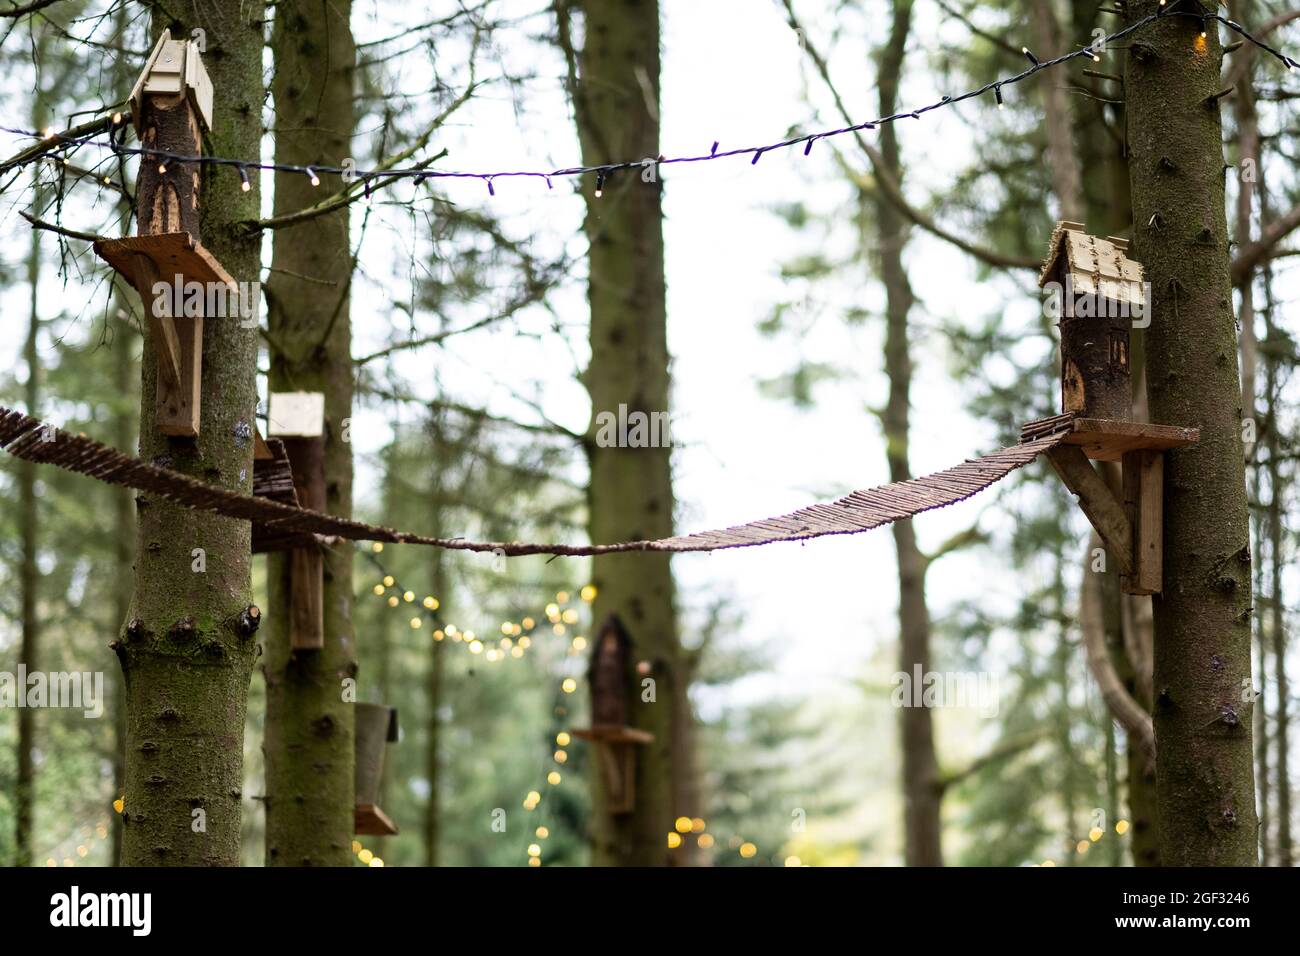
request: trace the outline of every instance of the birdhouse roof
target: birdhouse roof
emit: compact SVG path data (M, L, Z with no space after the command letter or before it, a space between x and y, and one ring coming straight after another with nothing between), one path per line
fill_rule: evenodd
M1142 302L1145 276L1142 264L1127 257L1128 240L1115 237L1101 238L1086 234L1083 224L1059 221L1050 239L1048 253L1039 278L1040 288L1050 281L1063 281L1068 275L1071 280L1073 293L1077 295L1097 295L1110 300L1135 304Z

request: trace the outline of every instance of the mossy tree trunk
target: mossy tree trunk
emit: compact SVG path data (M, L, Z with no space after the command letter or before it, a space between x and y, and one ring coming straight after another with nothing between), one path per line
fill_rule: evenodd
M341 542L324 550L324 647L299 651L290 647L290 553L273 554L268 561L269 602L264 673L267 690L266 736L266 861L268 865L350 865L354 817L354 719L351 698L344 700L343 681L356 675L356 652L352 621L353 576L351 543ZM349 291L353 265L347 208L274 232L268 323L273 344L269 390L324 392L326 417L324 471L327 512L351 517L353 464L345 429L351 414L353 389ZM354 101L355 47L350 25L351 0L324 4L310 0L288 0L277 5L272 41L276 69L272 89L276 111L276 161L283 164L339 166L351 155L355 118ZM276 173L274 214L286 214L320 202L324 190L341 186L332 176L317 189L302 173Z
M590 364L584 376L594 414L588 440L590 466L589 525L591 540L601 542L672 534L674 505L669 447L601 447L596 443L597 417L625 405L629 413L665 413L670 409L660 171L652 163L644 169L620 173L603 183L603 198L595 197L596 176L585 177L582 187L587 206L585 229L589 244ZM666 841L675 816L673 776L687 769L674 764L674 715L684 713L675 696L687 693L681 673L673 578L668 554L598 556L593 563L593 581L599 590L592 609L597 624L612 614L620 619L633 643L633 660L648 667L648 673L639 673L630 711L633 725L655 735L654 743L638 747L634 811L624 814L611 813L602 774L593 774L593 862L598 865L659 865L674 862ZM659 155L660 27L657 0L633 0L617 5L598 0L574 4L582 12L585 38L579 59L580 79L572 91L584 163L594 164ZM654 680L652 701L645 678Z
M129 488L112 488L115 531L114 560L115 581L113 614L114 626L119 626L129 618L136 533L134 494ZM139 341L126 310L128 301L125 283L118 277L114 289L116 318L112 343L115 381L121 396L130 395L140 377L135 356ZM113 763L114 798L124 793L126 728L125 685L120 673L113 682L113 712L114 716ZM136 414L125 402L114 420L115 445L120 449L129 449L136 441ZM114 865L121 864L123 827L120 816L114 818L111 836L111 851Z
M1158 745L1157 792L1163 865L1245 866L1256 864L1256 814L1251 746L1250 679L1251 578L1241 428L1242 413L1225 210L1224 166L1219 99L1222 48L1215 29L1203 38L1199 21L1172 15L1133 37L1126 59L1125 80L1135 257L1144 264L1152 292L1151 326L1145 335L1149 410L1154 421L1200 428L1199 443L1167 453L1165 468L1164 587L1154 602L1154 719ZM1156 12L1159 0L1134 0L1125 7L1131 21Z
M129 619L115 646L125 676L127 733L122 861L125 865L238 865L240 847L243 739L249 678L257 650L252 628L249 522L188 510L143 493L137 497L138 537L135 583ZM141 365L140 457L224 488L251 494L257 331L232 318L213 318L204 323L201 434L197 439L168 438L155 427L156 363L150 358ZM154 35L169 26L173 36L189 37L195 28L205 31L205 62L216 93L210 148L219 155L257 159L261 140L263 7L259 0L181 0L153 8ZM238 282L257 282L260 242L238 224L258 217L258 191L241 192L231 170L205 166L198 174L204 187L199 239ZM195 170L176 164L167 175L190 176ZM154 223L142 216L141 229L149 232ZM145 355L154 356L153 342L146 341Z

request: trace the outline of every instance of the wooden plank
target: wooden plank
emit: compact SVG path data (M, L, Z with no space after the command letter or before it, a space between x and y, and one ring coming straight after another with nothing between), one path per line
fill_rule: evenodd
M201 401L203 317L186 317L176 322L176 329L180 347L180 381L177 387L160 390L156 398L156 427L163 434L175 437L197 437L199 433Z
M181 382L181 349L174 319L167 304L169 300L164 297L164 304L160 304L153 292L155 285L160 279L156 264L146 255L138 255L133 258L132 282L140 293L151 331L156 356L160 382L164 380L169 388L179 389Z
M1080 446L1087 458L1120 462L1125 452L1141 450L1167 450L1186 446L1199 440L1199 429L1187 427L1097 419L1078 418L1074 420L1071 433L1065 440L1066 444Z
M1160 593L1162 589L1163 567L1163 453L1159 451L1141 450L1127 453L1123 457L1124 506L1133 530L1135 567L1132 574L1121 574L1121 587L1126 593L1147 595Z
M376 804L358 804L355 809L354 818L354 832L358 835L366 835L385 836L396 835L400 832L397 826Z
M323 603L324 563L321 547L295 548L290 554L290 647L295 650L318 650L324 647ZM285 439L284 444L292 469L295 488L302 507L318 511L325 509L324 437Z
M1133 539L1131 525L1124 509L1080 449L1071 445L1060 445L1047 452L1048 457L1065 484L1078 498L1079 505L1105 544L1108 555L1116 561L1122 574L1131 574L1133 570Z
M93 244L95 252L130 282L135 283L134 262L136 256L145 255L155 263L160 274L172 283L178 275L183 283L194 282L227 286L232 297L237 291L239 286L215 257L187 232L169 232L99 241Z

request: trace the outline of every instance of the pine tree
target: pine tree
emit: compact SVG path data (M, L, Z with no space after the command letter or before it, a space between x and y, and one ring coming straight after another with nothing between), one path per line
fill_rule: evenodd
M648 158L642 169L585 178L582 191L588 207L584 228L589 242L590 363L584 375L593 413L588 439L590 537L595 543L672 535L674 505L669 448L602 447L595 439L601 413L617 414L620 406L649 415L670 409L661 199L662 187L658 177L660 45L659 6L656 0L634 0L619 7L594 0L580 4L584 36L580 56L570 59L571 91L584 163L595 165L634 156ZM693 815L688 808L674 807L674 774L687 772L680 743L675 745L675 720L689 719L676 698L687 691L681 665L673 579L668 554L596 557L592 577L598 593L593 609L597 630L612 616L618 619L632 640L634 661L648 665L649 672L629 676L633 725L654 735L653 743L639 747L634 810L624 815L610 812L602 776L594 775L593 863L653 866L671 861L665 838L677 815ZM568 3L560 5L560 41L568 50ZM642 692L646 677L654 681L654 701L647 701Z
M1163 865L1246 866L1256 863L1256 821L1248 687L1251 681L1251 573L1241 429L1242 410L1225 209L1222 131L1218 96L1223 52L1217 33L1190 17L1171 16L1146 28L1129 46L1125 69L1126 110L1134 223L1134 256L1144 264L1152 295L1152 319L1145 336L1149 405L1153 421L1200 428L1200 441L1166 454L1164 494L1164 589L1154 601L1154 718L1158 747L1157 791ZM1160 0L1134 0L1125 7L1130 22L1156 12Z
M236 865L239 861L244 723L249 681L257 649L252 628L249 523L186 509L143 493L138 498L138 541L135 583L129 618L115 646L126 680L127 728L122 862L126 865ZM206 482L248 494L252 485L257 331L237 321L216 319L204 323L202 414L198 439L168 438L155 427L156 364L143 362L141 382L140 456ZM153 35L170 26L173 36L189 37L195 28L205 31L205 63L217 95L209 137L213 153L256 160L261 138L263 6L258 0L179 0L154 9ZM202 221L187 212L180 226L192 232L237 281L255 283L260 275L259 240L241 225L257 218L259 190L241 191L228 168L205 166L197 171L202 180ZM152 209L139 209L141 231L176 228L176 224L155 222ZM172 169L172 175L190 175L192 169ZM157 354L148 340L145 355Z
M289 552L272 555L268 561L269 603L265 641L267 818L266 858L268 865L349 865L354 812L353 708L343 693L343 681L356 676L356 652L352 622L352 544L340 541L324 550L324 646L318 650L296 650L290 647L291 559ZM353 265L347 205L336 211L274 230L268 323L272 345L270 391L319 391L325 394L326 425L323 464L327 512L345 517L352 514L353 455L345 434L352 411L353 378L349 295ZM350 27L351 0L326 5L292 0L277 5L272 41L276 70L272 88L276 110L276 160L284 165L341 165L350 154L354 123L355 46ZM273 217L312 207L322 197L302 173L281 172L276 175Z

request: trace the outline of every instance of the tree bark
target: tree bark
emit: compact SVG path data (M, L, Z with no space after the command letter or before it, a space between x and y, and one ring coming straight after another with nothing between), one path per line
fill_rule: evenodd
M910 480L910 389L912 374L908 321L915 299L902 258L909 225L896 206L877 190L873 208L864 208L863 222L870 221L873 210L877 231L878 269L886 294L884 362L889 388L882 423L891 482ZM932 713L926 706L900 707L899 722L904 815L904 859L907 866L943 866L941 815L942 791L935 749ZM918 665L924 674L930 671L931 620L925 593L927 561L917 544L914 524L910 519L892 524L898 572L899 669L910 676ZM880 52L877 83L880 115L892 115L897 109L898 94L912 15L912 0L894 0L888 41ZM880 153L884 164L897 183L904 178L895 124L886 124L880 131Z
M113 488L112 492L114 507L115 546L114 559L115 578L113 616L113 627L122 627L129 617L136 532L136 520L133 492L127 488ZM135 353L138 338L125 313L127 302L124 284L118 279L114 291L121 317L116 323L113 341L115 383L121 396L130 395L139 376ZM113 680L114 724L113 763L114 798L124 794L125 776L126 715L125 683L122 675L118 673ZM115 444L118 449L130 449L136 440L136 415L125 403L114 421ZM113 865L121 865L123 826L121 816L114 816L111 829L111 850Z
M674 505L669 447L600 447L595 440L601 413L617 414L620 405L648 415L670 410L660 172L652 163L643 169L624 172L603 181L603 197L596 197L596 176L585 177L582 187L587 206L585 230L589 243L590 364L584 375L593 413L587 444L590 465L589 532L592 541L672 534ZM631 637L633 660L649 669L637 675L642 693L631 706L632 725L654 735L653 743L638 747L634 811L623 815L610 812L602 774L593 773L593 862L597 865L662 865L674 862L666 838L675 817L673 777L688 770L674 763L674 731L687 687L681 678L674 587L669 556L665 554L595 557L592 578L598 590L592 613L598 623L615 613ZM585 37L578 61L580 80L571 91L584 163L597 164L638 156L652 159L659 155L660 32L658 0L632 0L616 5L598 0L586 0L573 6L582 11ZM568 4L561 4L561 38L565 42ZM648 699L647 679L654 681L653 701Z
M37 562L39 538L39 514L36 494L37 464L21 459L16 464L18 489L21 560L19 576L21 638L19 665L29 673L37 672L40 622L37 606L40 573ZM17 708L15 823L15 866L31 866L35 779L35 709L26 706ZM41 271L40 232L33 229L30 239L26 275L29 288L29 323L23 352L26 372L24 399L27 415L40 418L40 389L39 340L41 325L39 309L39 283ZM35 189L37 205L43 192L38 185ZM39 94L34 113L42 111Z
M1071 221L1079 221L1084 212L1083 194L1066 87L1061 77L1044 76L1041 86L1044 110L1043 122L1047 141L1048 164L1060 209L1060 218ZM1057 56L1061 51L1060 29L1051 0L1030 0L1029 16L1037 55L1042 61Z
M351 543L341 541L323 550L323 646L317 650L291 648L292 554L274 553L268 561L269 604L264 672L267 690L266 737L266 864L350 866L355 807L353 707L343 694L343 682L357 674L352 618L353 575ZM352 515L353 461L346 433L352 410L353 381L349 292L353 268L348 206L333 213L274 231L272 261L274 274L268 323L275 346L271 359L270 390L324 392L326 421L323 462L326 512L345 517ZM350 23L351 0L323 4L306 0L286 0L277 5L271 44L276 68L272 89L276 112L276 161L281 164L338 166L353 153L355 49ZM282 216L320 201L320 190L302 173L277 172L273 215Z
M1291 826L1291 794L1289 780L1289 685L1285 664L1286 656L1285 607L1283 590L1284 544L1283 479L1280 472L1279 416L1274 405L1278 400L1277 357L1281 352L1273 322L1273 313L1271 308L1267 315L1269 347L1265 371L1267 392L1270 405L1269 425L1266 436L1267 466L1270 491L1267 515L1269 534L1269 594L1268 613L1276 682L1274 724L1277 784L1276 865L1290 868L1293 864L1293 848Z
M1163 865L1243 866L1256 864L1256 815L1251 747L1251 716L1241 694L1251 678L1250 635L1251 574L1240 423L1241 399L1226 229L1221 122L1217 100L1222 53L1216 30L1201 38L1199 22L1172 15L1133 37L1126 60L1127 122L1135 229L1134 256L1144 264L1153 298L1146 358L1150 411L1154 421L1200 428L1200 442L1168 453L1165 469L1164 591L1155 601L1154 717L1159 753L1157 786ZM1135 0L1126 7L1130 22L1157 11L1159 0Z
M425 769L429 790L425 808L423 834L426 867L439 866L441 830L441 804L439 790L441 779L440 751L441 733L439 710L443 695L445 667L444 641L436 640L430 635L428 669L426 681L426 734ZM435 409L431 426L431 459L434 466L430 472L431 493L430 508L431 534L441 535L444 527L446 448L443 438L443 413ZM445 551L430 548L430 578L433 595L442 603L439 609L445 619L448 595L445 570Z
M148 495L139 495L135 587L128 622L115 646L126 680L127 736L122 860L125 865L233 866L239 863L243 740L249 678L257 651L251 630L250 527L247 522L186 509ZM174 439L159 433L155 421L156 365L151 359L141 365L140 457L224 488L251 494L257 331L229 318L204 322L202 415L198 439ZM257 159L261 134L263 6L258 0L178 0L154 11L154 34L169 25L174 36L188 36L195 27L206 31L205 62L217 96L210 139L215 153ZM206 187L199 239L237 281L258 281L260 241L241 232L236 223L257 217L258 191L240 192L229 170L207 166L198 174ZM157 227L149 207L140 207L140 231L146 233ZM197 572L195 549L204 549L205 571ZM178 181L194 170L172 167ZM139 179L158 173L145 163ZM145 355L155 355L152 342L146 342Z

